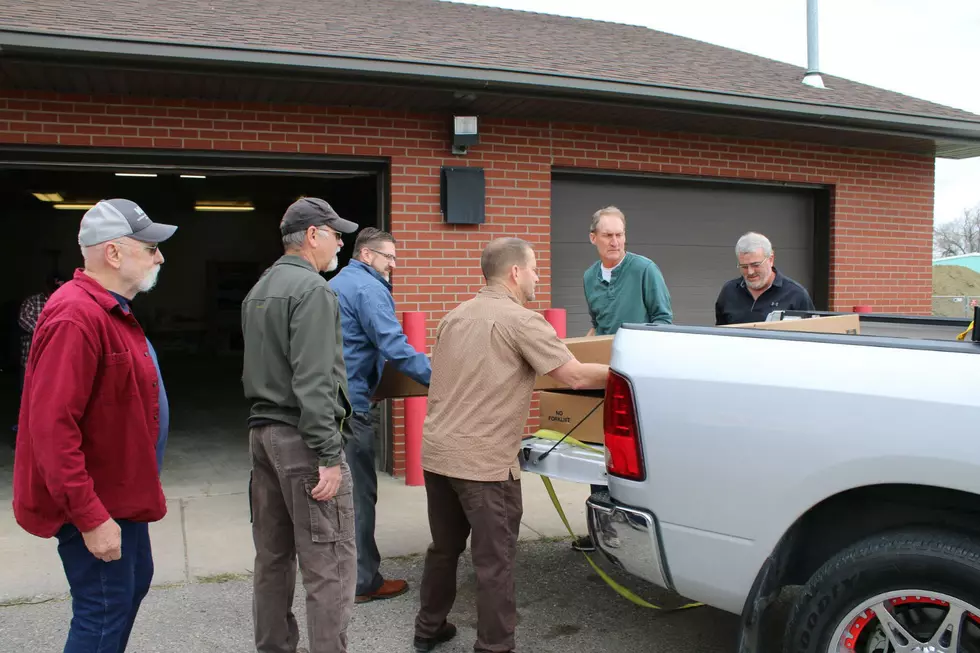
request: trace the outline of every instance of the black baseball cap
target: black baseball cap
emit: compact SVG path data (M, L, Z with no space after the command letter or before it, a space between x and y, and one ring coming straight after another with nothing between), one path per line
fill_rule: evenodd
M359 227L356 223L341 218L324 199L312 197L304 197L291 204L286 210L280 224L281 233L284 237L289 234L304 231L312 226L327 226L341 233L355 233Z

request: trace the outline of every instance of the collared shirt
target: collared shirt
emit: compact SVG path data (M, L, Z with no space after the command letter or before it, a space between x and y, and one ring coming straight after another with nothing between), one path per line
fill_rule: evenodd
M13 501L15 519L25 530L40 537L51 537L67 522L84 532L91 530L111 517L151 523L163 518L167 511L157 465L160 411L159 373L151 358L145 333L132 313L125 312L116 299L95 280L80 270L48 300L38 322L25 376L14 462Z
M162 470L164 455L169 434L170 412L168 399L157 354L148 337L146 344L157 373L159 404L159 425L156 451L158 472ZM129 299L117 293L109 291L112 296L117 300L125 313L132 313Z
M774 266L775 278L771 286L760 295L757 299L753 297L744 280L741 276L726 282L719 294L715 305L716 325L738 324L764 321L770 312L780 310L816 310L806 289L800 284L779 272Z
M21 364L22 368L26 369L31 343L36 324L40 316L45 304L48 299L48 294L44 293L38 293L25 299L20 308L18 323L21 328L24 332L21 337Z
M346 367L351 404L356 412L369 413L371 406L371 398L380 380L385 361L390 360L398 370L424 385L429 385L431 371L429 358L422 352L417 352L409 343L396 316L390 283L372 267L353 258L329 283L339 300L343 337L343 354Z
M432 375L428 398L428 412L423 426L422 469L449 477L478 481L503 481L520 478L518 455L536 376L545 375L572 360L573 356L552 327L540 314L522 306L508 290L497 285L481 289L476 297L463 303L448 313L438 326L432 357Z

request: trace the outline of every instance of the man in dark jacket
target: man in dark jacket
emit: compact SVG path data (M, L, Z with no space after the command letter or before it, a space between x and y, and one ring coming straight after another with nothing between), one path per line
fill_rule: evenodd
M814 305L807 291L801 284L782 274L774 265L775 256L770 240L763 235L750 231L739 238L735 248L737 263L741 276L727 282L720 291L715 305L716 325L726 325L765 321L770 312L780 310L815 310Z
M252 407L248 421L252 462L250 489L253 540L255 547L253 610L255 646L259 653L294 651L299 637L297 623L291 609L295 586L297 556L307 596L307 625L310 653L344 653L347 649L347 631L353 606L356 565L351 475L343 453L343 424L351 415L337 297L319 272L336 269L342 234L356 232L357 224L340 218L327 202L317 198L302 198L288 207L280 224L285 254L261 276L242 304L242 325L244 340L243 390Z
M380 556L375 539L375 521L377 497L377 477L374 451L375 429L371 417L371 398L378 385L386 358L401 371L420 383L428 385L431 372L429 359L409 344L395 313L395 306L391 293L390 274L396 265L396 244L392 234L373 228L366 228L359 233L354 249L354 258L330 283L340 302L344 342L344 353L354 414L347 423L346 455L353 476L358 568L356 603L391 598L402 594L409 588L405 580L384 580L380 573Z
M43 538L57 537L59 552L71 590L73 615L64 651L68 653L124 652L141 602L149 590L153 569L148 523L162 519L167 510L159 475L167 436L169 408L156 355L128 304L136 294L152 289L164 259L158 245L172 236L177 227L152 222L137 204L122 198L101 201L83 216L78 237L85 266L49 298L38 320L26 370L15 457L13 505L16 520L26 531Z

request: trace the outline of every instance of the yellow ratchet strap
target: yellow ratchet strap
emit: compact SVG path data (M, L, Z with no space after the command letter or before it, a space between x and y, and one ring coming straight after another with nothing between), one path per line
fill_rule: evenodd
M664 608L646 601L618 583L599 567L586 552L582 552L588 562L597 574L618 594L638 606L650 609L672 612L704 606L704 604L695 602L675 608ZM561 440L573 446L602 453L603 449L591 446L552 430L539 430L533 436L539 438L556 441ZM571 528L566 515L558 499L550 478L542 475L541 478L544 484L553 504L570 536L574 539L576 535Z
M956 340L960 341L964 341L968 335L975 327L975 322L971 320L969 327L963 332L957 336Z

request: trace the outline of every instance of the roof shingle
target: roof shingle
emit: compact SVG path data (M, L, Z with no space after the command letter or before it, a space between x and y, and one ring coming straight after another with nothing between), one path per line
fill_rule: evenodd
M430 0L251 0L171 0L164 2L137 0L0 0L0 27L59 34L187 44L249 48L533 73L713 92L721 94L792 101L821 106L850 108L980 123L980 115L824 74L826 89L817 89L801 84L804 68L643 27Z

